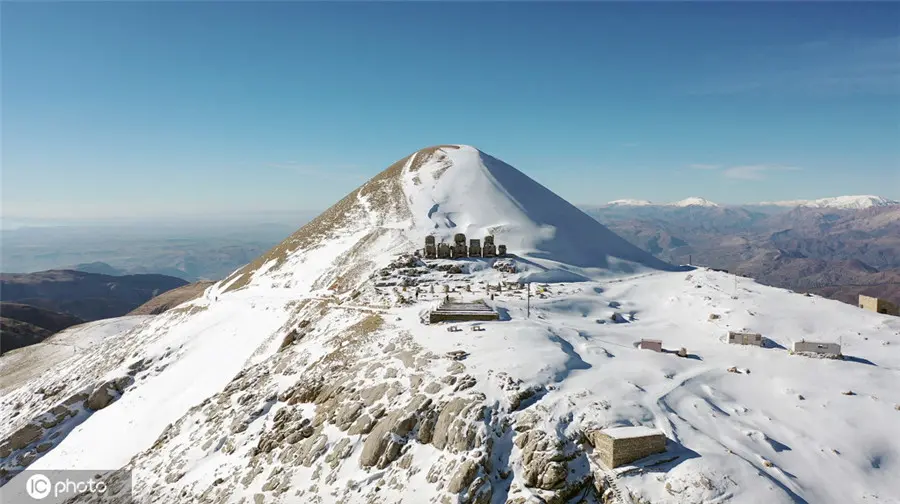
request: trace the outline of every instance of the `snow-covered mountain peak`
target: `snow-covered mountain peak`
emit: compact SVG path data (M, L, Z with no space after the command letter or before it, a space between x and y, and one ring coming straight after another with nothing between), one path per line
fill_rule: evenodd
M769 202L760 203L759 205L794 207L823 208L846 209L862 209L886 206L900 205L900 202L875 195L852 195L848 196L829 197L812 200L793 200Z
M699 197L688 197L688 198L675 202L669 204L669 206L684 207L698 206L703 207L718 207L719 205L706 199Z
M342 277L347 282L358 281L364 268L358 267L357 258L370 265L387 263L393 254L422 248L426 235L434 235L437 241L452 242L454 234L463 233L468 239L494 235L496 243L506 245L510 253L528 259L532 267L529 278L547 280L585 278L647 269L670 270L675 268L629 243L577 208L513 167L471 146L459 145L441 145L420 150L398 161L334 205L271 251L225 280L225 289L232 290L242 287L253 279L268 282L273 278L290 276L293 264L305 264L304 278L310 276L308 254L318 255L322 251L341 258L334 266L355 271L355 278ZM333 264L326 261L316 263L327 269Z

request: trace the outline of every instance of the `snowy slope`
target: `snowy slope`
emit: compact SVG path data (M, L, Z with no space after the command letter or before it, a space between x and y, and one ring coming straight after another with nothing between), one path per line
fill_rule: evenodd
M19 386L23 383L40 375L63 361L72 357L80 352L88 352L107 338L125 333L137 327L149 318L145 316L124 316L116 318L100 320L74 326L53 335L42 342L9 352L0 359L0 391L8 391Z
M768 202L758 203L761 205L795 207L828 208L843 209L864 209L874 207L898 205L900 202L878 196L870 195L858 195L856 196L843 196L823 198L812 200L799 200Z
M706 270L680 271L641 253L515 169L468 146L428 148L400 160L266 254L185 305L145 321L130 332L110 336L1 397L0 472L4 482L20 468L91 468L111 482L132 469L137 502L313 502L518 503L543 501L626 502L680 503L899 502L900 440L893 434L900 419L900 319ZM614 471L600 465L587 438L594 429L627 425L659 428L669 437L667 453ZM428 232L446 240L460 230L472 238L491 230L513 255L508 258L423 261L406 254L419 247ZM485 300L502 315L498 322L430 325L421 320L447 294L455 300ZM845 360L832 360L790 355L786 348L800 339L842 342ZM762 333L772 342L767 348L730 346L723 341L728 330L744 328ZM669 354L638 349L634 344L642 338L661 339ZM15 477L0 490L4 502L19 495L23 477ZM538 277L550 283L533 285L530 301L516 283ZM105 390L111 399L101 408L88 407ZM682 346L689 351L685 359L673 353Z

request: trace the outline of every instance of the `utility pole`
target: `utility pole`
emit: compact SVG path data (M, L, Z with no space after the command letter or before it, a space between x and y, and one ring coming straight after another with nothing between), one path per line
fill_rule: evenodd
M530 290L530 282L526 283L527 293L527 318L530 318L530 299L531 295Z

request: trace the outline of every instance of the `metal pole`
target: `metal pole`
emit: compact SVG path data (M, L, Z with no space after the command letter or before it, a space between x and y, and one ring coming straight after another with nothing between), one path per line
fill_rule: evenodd
M530 318L530 299L531 295L530 290L530 282L526 284L527 292L527 318Z

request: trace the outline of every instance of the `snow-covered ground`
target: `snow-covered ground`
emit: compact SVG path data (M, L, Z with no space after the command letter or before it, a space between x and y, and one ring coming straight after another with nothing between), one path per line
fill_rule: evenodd
M544 501L661 503L900 502L900 437L900 320L836 302L764 286L720 272L674 268L640 251L508 165L466 146L423 150L394 165L260 259L209 289L202 297L123 332L103 336L88 352L80 352L2 396L0 470L90 468L112 480L132 469L137 502L398 502L519 503ZM667 434L667 452L614 470L600 465L588 440L592 430L641 425ZM479 239L488 231L509 248L511 257L424 261L407 254L422 246L427 233L449 241L457 231ZM499 322L427 324L427 312L447 297L461 301L484 300L500 314ZM819 359L790 354L791 343L800 339L841 342L844 359ZM768 340L765 347L730 345L725 338L729 330L758 331ZM642 337L663 340L663 353L636 348ZM4 500L14 498L21 476L0 489ZM530 299L519 283L532 282Z
M145 316L125 316L116 318L100 320L74 326L49 337L45 341L6 353L0 360L0 392L5 392L19 386L23 383L40 375L53 368L61 362L74 356L80 352L88 352L93 347L110 337L123 334L133 329L151 317Z

